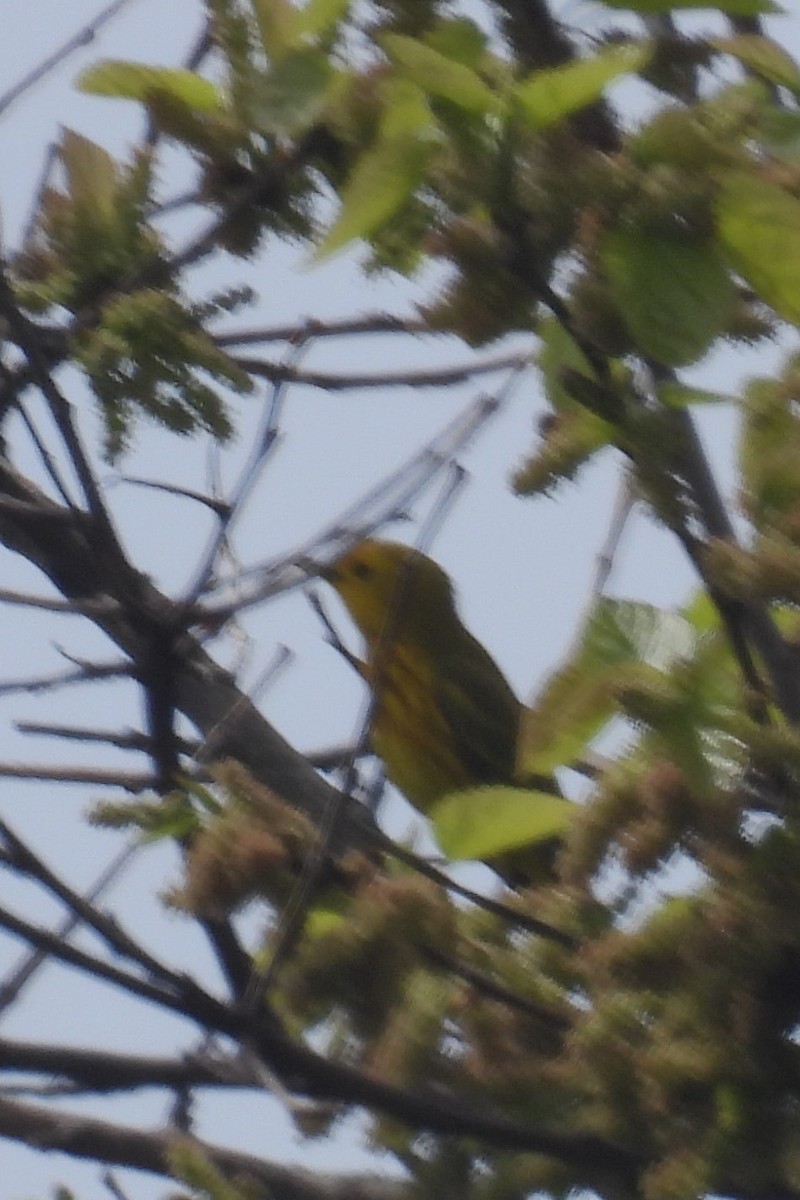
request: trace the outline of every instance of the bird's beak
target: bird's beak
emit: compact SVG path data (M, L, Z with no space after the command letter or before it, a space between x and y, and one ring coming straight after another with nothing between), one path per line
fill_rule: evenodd
M338 577L338 573L334 564L321 564L308 556L300 556L295 561L296 565L306 572L310 579L317 577L329 583L334 583Z

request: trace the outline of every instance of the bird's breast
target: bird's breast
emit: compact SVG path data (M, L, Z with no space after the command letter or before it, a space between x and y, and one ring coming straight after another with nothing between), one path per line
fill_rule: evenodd
M375 695L375 708L372 721L371 738L374 751L383 761L387 776L412 804L423 812L447 792L468 786L473 781L458 757L454 738L437 700L437 678L435 666L411 646L396 645L369 664L369 679Z

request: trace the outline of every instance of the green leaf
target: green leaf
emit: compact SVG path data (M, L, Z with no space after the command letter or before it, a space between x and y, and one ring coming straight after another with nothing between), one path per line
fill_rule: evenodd
M760 138L766 148L772 156L782 161L795 164L800 160L800 113L771 107L764 110L759 123Z
M175 803L169 802L160 806L151 805L149 827L142 831L141 840L145 843L157 842L168 838L182 841L197 833L201 823L189 803Z
M583 353L561 323L552 316L542 321L537 328L540 343L540 347L536 357L536 362L542 375L547 399L555 410L574 410L577 406L575 399L563 384L565 369L572 369L590 377L594 376L593 370Z
M358 238L365 238L387 221L413 193L424 177L426 166L440 139L439 131L421 90L409 81L393 80L387 89L386 108L376 142L361 158L342 192L342 206L339 216L314 255L316 262Z
M405 76L428 94L448 100L467 111L480 114L491 111L497 104L497 98L492 91L473 70L414 38L388 33L380 41L391 59L403 69Z
M222 812L222 805L210 788L193 779L189 776L181 777L181 786L189 798L195 801L209 813L216 816Z
M642 602L602 597L598 603L590 620L584 645L597 652L601 660L612 667L624 662L643 664L662 672L674 664L676 660L690 655L695 645L694 634L684 617L679 613Z
M550 69L540 70L518 85L514 94L523 115L534 128L544 128L597 100L601 95L607 84L622 75L640 70L646 65L650 57L650 50L646 46L631 44L607 48L593 58Z
M164 92L191 108L199 111L214 112L224 107L223 98L218 88L209 80L191 71L180 69L154 67L138 63L115 60L106 60L82 72L77 83L78 90L86 93L118 98L133 99L146 104L149 95L155 91Z
M616 694L628 668L638 668L643 664L657 671L663 671L678 659L690 654L695 644L695 635L688 621L680 614L643 603L601 598L587 621L580 643L570 658L549 679L537 698L535 705L524 712L520 737L520 769L527 773L549 774L556 768L574 760L617 712Z
M697 589L693 597L682 608L682 614L698 634L716 633L720 627L720 616L718 608L704 587Z
M784 514L796 512L800 473L800 425L796 413L795 395L796 361L790 358L781 377L752 379L745 389L744 422L740 437L739 462L749 515L758 527L782 526Z
M771 0L600 0L609 8L624 9L647 14L666 13L672 10L687 9L714 9L735 16L752 16L764 13L780 13L784 11L779 5Z
M537 844L564 833L575 816L575 804L549 793L514 787L485 787L451 793L439 801L429 813L439 845L449 859L483 860L529 845Z
M296 10L290 0L252 0L254 10L264 53L271 62L277 63L289 52L297 47Z
M779 315L792 322L800 323L800 201L776 185L749 174L736 173L728 176L717 202L717 218L719 235L736 268L765 302L772 306Z
M670 408L684 408L700 404L705 405L725 403L731 403L735 401L735 397L728 394L711 391L682 384L672 379L658 384L656 388L656 393L661 403Z
M645 353L665 365L678 366L697 360L727 324L735 299L735 289L714 243L705 239L672 237L631 229L618 229L608 235L602 248L602 261L620 312L632 335Z
M347 14L352 0L311 0L302 7L295 10L295 28L301 37L317 40L328 36L344 18Z
M664 713L653 735L666 748L668 755L684 772L690 784L700 792L709 793L721 786L730 786L741 767L741 742L731 729L740 705L740 689L738 672L734 667L725 641L709 641L705 643L705 650L677 680L676 696L670 710Z
M752 34L743 34L732 38L712 38L709 43L719 50L732 55L752 71L766 80L787 88L796 94L800 94L800 71L797 64L785 49L769 38Z
M467 18L455 18L442 21L426 35L425 42L431 47L451 60L462 63L470 67L477 67L485 52L487 39L485 34L475 22Z
M331 33L346 14L350 6L350 0L313 0L298 8L288 0L252 0L264 53L272 63L280 63L286 56L320 41Z
M112 157L99 145L70 129L63 129L59 151L67 176L70 197L85 217L93 214L97 222L107 226L115 218L119 187L116 165Z
M334 71L327 57L322 51L313 50L290 54L265 73L254 77L250 99L250 112L253 123L262 133L291 134L304 131L316 120L323 104L326 89Z

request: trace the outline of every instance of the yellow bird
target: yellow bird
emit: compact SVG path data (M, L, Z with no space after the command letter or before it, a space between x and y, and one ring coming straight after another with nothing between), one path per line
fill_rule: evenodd
M375 697L371 726L371 745L384 764L387 776L423 814L443 795L463 788L513 782L521 706L505 677L487 651L464 626L456 610L452 582L439 565L423 554L398 543L368 539L356 545L321 574L336 589L365 640L366 660L359 666Z

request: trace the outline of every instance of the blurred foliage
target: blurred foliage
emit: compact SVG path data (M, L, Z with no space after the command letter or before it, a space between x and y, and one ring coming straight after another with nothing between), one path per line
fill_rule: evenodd
M169 1157L169 1166L174 1177L191 1188L191 1192L173 1192L169 1200L262 1200L263 1188L251 1179L233 1180L217 1168L196 1144L188 1137L176 1136Z
M519 774L583 771L582 802L552 817L566 833L556 881L512 896L521 924L455 902L413 870L352 857L321 881L270 997L290 1031L383 1081L444 1094L565 1134L600 1134L646 1163L635 1194L646 1200L682 1200L720 1192L760 1198L800 1189L800 813L800 734L782 714L757 662L746 680L713 600L766 603L783 633L790 670L800 663L800 358L792 351L778 376L754 379L737 398L703 391L677 372L707 360L724 342L752 349L800 321L800 118L784 98L800 95L799 70L781 47L757 34L654 42L631 33L586 42L576 60L532 65L516 3L494 1L492 34L451 4L401 0L351 6L341 0L208 0L219 72L214 86L200 75L128 63L103 63L83 75L83 90L143 105L155 130L196 164L195 202L217 217L203 250L250 256L269 236L303 242L315 258L356 248L367 270L412 272L438 264L436 289L420 307L430 327L478 346L520 331L536 335L536 366L548 411L513 479L520 495L552 494L596 456L617 449L641 501L687 544L697 528L677 414L696 404L735 402L742 412L739 495L745 533L740 546L718 537L695 546L710 588L679 613L629 601L598 600L561 663L524 714ZM252 382L205 329L215 310L185 301L153 219L158 212L149 156L119 166L97 145L66 130L61 141L62 186L45 191L32 240L14 265L18 299L37 318L59 316L104 415L107 455L123 452L135 415L146 414L178 433L231 433L222 387L245 391ZM308 820L227 763L207 792L103 806L94 819L181 841L185 868L170 902L198 915L262 906L277 929L319 836ZM634 1195L627 1183L547 1158L429 1136L375 1113L370 1136L412 1172L416 1196L507 1200L590 1187L606 1197ZM478 856L505 836L500 805L518 803L523 790L465 798L470 828L450 829L444 846ZM638 77L650 87L648 113L633 127L609 128L608 87ZM175 1173L213 1200L244 1196L190 1152L176 1151ZM722 0L716 8L741 17L773 9L767 0ZM523 917L548 923L564 936L547 940L527 929ZM654 14L666 6L642 1L624 8Z

